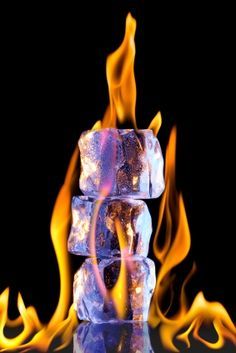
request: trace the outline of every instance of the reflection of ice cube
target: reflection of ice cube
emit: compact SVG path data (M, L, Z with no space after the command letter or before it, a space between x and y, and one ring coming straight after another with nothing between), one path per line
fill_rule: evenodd
M114 222L117 217L120 221L127 238L127 243L128 247L126 253L130 255L138 254L146 257L148 253L150 237L152 232L152 223L149 211L145 203L139 200L125 199L105 199L100 208L96 225L96 232L95 237L97 257L110 257L116 255L120 255L119 243ZM80 197L74 197L72 201L72 211L73 221L68 243L68 248L71 253L85 256L90 255L90 236L91 224L96 201L87 197L84 196Z
M133 323L107 323L103 324L83 323L79 325L77 330L74 335L74 353L145 353L153 353L150 340L148 328L148 324L143 322L137 322Z
M102 130L87 131L82 134L79 141L79 145L81 157L81 164L82 170L80 178L80 188L85 195L97 197L104 187L109 188L109 196L131 196L135 198L154 198L160 196L164 188L163 169L163 159L161 149L158 140L153 134L152 130L140 130L107 128Z
M117 321L118 320L114 306L112 301L105 300L100 291L94 273L94 269L91 258L87 258L75 275L74 286L74 304L76 308L79 319L84 320L91 321L95 323L113 321ZM126 258L127 272L127 284L128 290L126 304L126 311L124 321L147 321L150 301L155 285L156 278L155 275L155 266L153 261L147 258L136 256ZM98 270L103 281L108 290L114 287L119 275L121 259L119 258L112 258L99 260Z

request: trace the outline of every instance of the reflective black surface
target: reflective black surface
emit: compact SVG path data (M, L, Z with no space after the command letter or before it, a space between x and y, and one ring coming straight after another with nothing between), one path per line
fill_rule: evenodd
M71 344L59 352L66 353L163 353L170 352L163 348L159 335L158 329L152 329L145 323L135 325L126 323L122 324L103 324L99 325L88 323L81 323L75 331ZM222 349L214 350L209 349L199 342L191 338L191 346L189 349L185 346L175 341L176 345L180 352L193 353L235 353L236 349L230 342L227 342ZM214 342L215 336L211 329L205 328L201 333L202 337L211 341ZM48 352L52 353L57 344L54 343L52 348ZM38 351L30 351L35 353Z
M144 322L134 322L132 323L105 323L101 324L85 323L80 324L74 335L73 344L74 342L74 353L108 353L112 352L117 353L134 353L138 352L147 353L153 353L148 332L148 324Z

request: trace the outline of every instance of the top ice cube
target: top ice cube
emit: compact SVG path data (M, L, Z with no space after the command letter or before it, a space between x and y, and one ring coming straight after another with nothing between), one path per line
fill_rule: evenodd
M163 167L164 163L160 145L151 129L142 130L106 128L98 130L91 130L83 132L79 140L79 146L81 158L81 165L80 188L85 195L98 198L103 190L107 191L106 197L115 197L119 196L143 199L150 198L156 198L160 196L164 189Z

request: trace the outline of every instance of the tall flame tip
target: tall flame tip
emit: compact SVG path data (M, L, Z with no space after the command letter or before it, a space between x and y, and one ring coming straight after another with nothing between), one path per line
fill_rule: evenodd
M10 290L10 288L8 287L6 288L5 289L0 295L0 299L1 297L5 297L9 296Z
M131 12L129 12L126 18L126 26L129 26L130 29L131 27L134 32L136 29L136 21L134 17L132 16Z
M159 111L152 120L148 128L152 130L154 135L157 136L158 133L162 124L162 116L160 111Z
M121 124L128 120L132 121L134 127L136 128L135 105L136 107L136 85L134 73L135 48L135 44L134 40L136 28L136 21L129 12L126 18L125 34L122 42L118 48L107 57L106 72L109 94L109 99L110 103L107 109L102 122L102 127L116 127L117 119Z
M98 120L93 126L91 130L98 130L102 128L102 121L100 120Z

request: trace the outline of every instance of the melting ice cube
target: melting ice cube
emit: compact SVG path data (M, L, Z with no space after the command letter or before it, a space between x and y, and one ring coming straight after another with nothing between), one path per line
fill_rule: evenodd
M80 136L79 145L81 157L81 165L82 169L80 179L80 188L85 195L97 198L104 188L109 189L109 196L129 196L135 198L155 198L160 196L164 189L163 166L163 158L160 145L157 139L153 134L152 130L144 130L122 129L107 128L102 130L86 131Z
M74 304L76 308L79 319L89 321L96 323L118 321L117 314L113 302L106 300L102 295L94 273L93 259L87 258L75 275L74 284ZM155 267L154 262L148 258L134 256L127 258L127 268L133 268L127 274L128 291L125 316L123 321L147 321L150 302L156 282ZM119 258L112 258L99 260L98 269L101 277L107 289L111 289L115 284L118 278L119 274L121 259Z
M95 241L96 249L96 254L99 258L104 257L120 256L119 242L115 226L115 219L119 218L124 232L126 236L128 248L126 250L127 255L138 255L147 256L148 253L150 237L152 232L152 223L150 214L146 204L142 201L129 199L104 199L99 211L96 223ZM68 248L71 253L78 255L90 256L90 243L92 219L96 205L96 200L83 196L73 197L72 204L72 214L73 220L70 234L68 242Z

